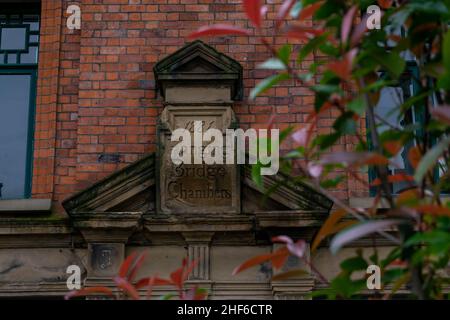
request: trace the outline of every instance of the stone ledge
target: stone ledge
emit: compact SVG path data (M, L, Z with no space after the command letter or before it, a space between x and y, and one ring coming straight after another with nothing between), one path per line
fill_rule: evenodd
M51 212L51 207L52 203L51 199L19 199L17 200L0 200L0 214L5 213L47 213Z

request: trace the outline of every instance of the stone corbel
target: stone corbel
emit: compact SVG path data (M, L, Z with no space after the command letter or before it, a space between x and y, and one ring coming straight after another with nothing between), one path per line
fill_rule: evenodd
M305 271L305 274L300 275L281 280L272 280L271 284L273 295L275 299L286 300L297 300L308 299L307 295L314 289L315 281L314 277L312 276L310 267L298 258L294 256L290 256L281 270L273 270L273 274L275 275L293 270L301 270ZM305 251L305 255L308 260L310 256L310 247L308 243ZM278 249L283 245L277 244L273 244L273 251Z
M87 272L88 270L87 280L103 280L110 279L117 274L122 263L125 257L125 245L132 234L138 226L141 217L141 213L128 212L124 213L101 212L95 213L74 213L70 214L74 228L81 233L88 245L88 261Z

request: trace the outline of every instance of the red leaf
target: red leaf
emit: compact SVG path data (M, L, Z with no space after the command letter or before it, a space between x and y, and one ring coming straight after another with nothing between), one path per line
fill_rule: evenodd
M414 208L418 211L425 214L429 214L437 216L450 216L450 208L437 205L427 204L429 205L420 205Z
M265 254L253 257L249 259L233 270L232 275L235 275L247 269L252 267L263 263L267 261L271 261L272 265L275 269L279 269L284 263L289 255L289 250L285 247L283 247L270 254Z
M135 263L131 269L129 274L128 279L130 282L133 281L134 278L142 265L144 261L146 256L146 252L141 252L143 253L140 253Z
M189 276L196 266L197 266L198 262L194 260L195 261L191 261L190 266L189 264L185 270L184 269L183 276L183 283L187 280Z
M65 300L68 300L75 297L91 295L92 294L102 294L110 296L114 296L112 290L106 287L91 287L89 288L82 289L80 290L72 291L65 295Z
M346 43L350 34L350 32L355 14L357 9L357 6L352 6L345 15L342 21L341 30L341 42Z
M270 260L272 264L272 267L276 269L280 269L285 263L289 255L289 250L285 247L283 247L274 252Z
M387 151L392 155L394 156L395 155L402 149L404 145L403 145L402 141L395 140L397 141L387 141L383 143L383 148Z
M139 294L134 286L129 283L125 278L117 277L115 277L114 280L115 284L116 282L117 287L121 289L132 298L135 300L139 300Z
M381 8L386 9L390 8L392 6L393 0L378 0L378 3Z
M346 81L350 80L352 68L354 58L357 54L357 50L358 49L354 48L348 52L344 55L343 59L339 61L330 63L327 67L332 71L340 78Z
M417 146L415 146L409 150L408 153L408 159L411 165L414 169L416 169L422 157L420 150Z
M278 236L272 238L272 242L278 242L285 243L288 250L291 254L296 256L298 257L302 257L304 253L306 246L306 242L303 240L298 240L298 241L294 243L292 239L290 237L286 236ZM278 254L277 251L273 255Z
M157 277L151 277L149 278L143 278L138 281L135 285L135 288L138 289L145 287L147 287L152 280L152 285L157 286L171 285L174 283L170 280Z
M342 164L346 166L363 165L387 165L390 161L385 157L376 153L368 152L335 152L330 154L324 155L320 160L321 163L326 164Z
M293 6L297 1L298 0L285 0L281 6L277 14L276 21L276 28L278 29L281 25L290 11Z
M301 12L299 16L299 19L302 20L307 19L313 16L316 11L321 7L324 1L319 1L319 2L312 4L304 8Z
M232 275L235 275L247 269L265 262L270 260L273 256L273 254L268 253L270 254L265 254L253 257L249 259L237 267L236 267L232 273Z
M260 0L243 0L244 10L247 16L257 28L261 26L261 19L262 9Z
M191 33L188 37L188 38L192 39L201 37L210 36L236 35L247 35L251 34L247 30L237 27L229 25L223 24L214 24L212 25L204 26L199 28L196 32Z
M170 278L172 282L177 288L181 289L183 285L183 275L184 267L180 267L180 268L176 270L170 274Z
M298 25L291 25L287 31L286 34L289 38L299 39L300 40L305 40L310 39L316 36L323 34L326 30L320 30L309 27L306 27Z
M338 61L334 62L333 62L327 65L327 68L337 75L340 78L347 81L350 77L351 71L351 67L346 59Z
M396 174L388 176L388 181L389 183L393 183L409 181L413 182L414 181L414 177L407 175L403 173L400 173ZM378 178L377 178L370 184L373 186L377 186L381 185L381 180Z
M124 278L127 276L129 269L136 256L136 252L132 252L124 261L121 265L119 272L119 277Z

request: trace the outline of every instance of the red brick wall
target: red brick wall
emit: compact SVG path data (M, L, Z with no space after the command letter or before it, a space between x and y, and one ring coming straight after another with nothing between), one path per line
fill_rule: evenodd
M52 194L56 203L147 153L155 151L157 118L161 109L161 100L156 96L153 69L155 63L181 47L187 42L187 35L200 26L211 23L231 23L245 27L250 27L243 13L240 0L81 0L77 2L64 0L43 0L43 18L39 77L37 138L36 143L33 197L47 197ZM266 127L273 113L276 126L280 128L303 123L313 107L314 98L312 93L297 83L287 82L266 93L252 102L244 101L236 104L234 108L242 127ZM271 72L256 69L257 65L268 57L267 49L254 37L221 37L203 40L241 63L244 69L245 98L253 86ZM82 11L82 30L72 31L65 28L64 14L68 4L78 3ZM263 31L270 41L278 45L286 44L286 39L273 36L273 20L281 0L276 0L267 5L269 9ZM341 198L366 195L366 190L354 181L337 189L336 194ZM329 132L334 114L328 113L319 118L317 131L321 133ZM120 155L120 163L99 162L99 156L103 153L116 153ZM335 150L350 148L355 141L349 138L339 144ZM305 69L315 56L311 56L300 68ZM287 143L283 147L287 150L291 145Z
M59 99L58 90L58 83L59 55L61 44L60 36L62 4L60 0L42 0L41 25L40 48L37 91L36 116L33 171L32 188L33 197L38 198L52 198L54 183L55 153L56 141L57 109L57 103Z

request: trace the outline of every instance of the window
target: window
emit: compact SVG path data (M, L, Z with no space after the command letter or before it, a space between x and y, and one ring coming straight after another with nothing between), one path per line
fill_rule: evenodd
M398 84L394 86L389 86L382 89L378 102L374 109L378 131L381 135L385 131L394 128L403 128L407 126L414 127L417 135L422 135L421 129L424 120L423 109L420 105L413 105L405 114L401 115L397 107L403 104L407 99L418 94L419 87L417 83L418 75L418 69L415 62L411 61L407 63L406 70L400 79ZM393 164L388 166L389 173L392 175L401 173L409 175L414 175L414 170L408 160L408 152L415 144L410 140L399 152L392 160ZM410 182L400 182L392 184L392 193L397 194L403 190L411 187ZM369 170L369 180L372 181L376 178L376 173L374 169ZM371 194L375 195L376 189L372 187ZM381 72L380 77L384 77Z
M27 11L22 12L14 7L2 5L0 9L0 199L18 199L30 197L31 189L33 139L35 108L37 67L39 40L39 7L28 4L22 9Z

